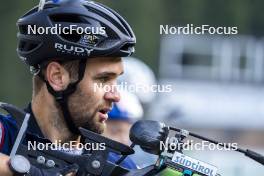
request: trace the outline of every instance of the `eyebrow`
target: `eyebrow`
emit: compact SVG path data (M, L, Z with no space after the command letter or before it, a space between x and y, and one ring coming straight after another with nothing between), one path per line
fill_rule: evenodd
M118 74L115 72L110 72L106 71L104 72L99 73L95 76L97 77L110 76L118 76L123 74L124 73L122 70L122 72Z

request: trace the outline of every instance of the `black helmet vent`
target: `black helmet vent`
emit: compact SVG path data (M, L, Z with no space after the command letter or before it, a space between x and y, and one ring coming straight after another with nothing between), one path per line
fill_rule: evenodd
M77 16L76 14L57 14L55 15L51 15L50 17L51 21L56 22L62 22L66 23L64 22L75 23L81 23L86 22L86 23L88 22L84 20L81 16Z
M78 26L79 23L85 23L89 24L85 18L80 16L76 16L76 14L56 14L58 15L54 15L50 16L50 18L53 23L53 25L57 24L59 25L60 23L63 27L64 26L70 27L70 25L75 24ZM61 33L60 36L64 39L71 42L76 42L80 41L82 35L77 33L77 31L73 30L71 34L65 34ZM65 31L68 32L70 31Z
M20 25L19 28L20 33L26 35L27 35L27 25Z
M79 42L81 38L81 35L77 33L72 32L74 33L70 34L61 34L60 36L64 39L71 42Z
M119 23L116 21L117 20L118 20L119 19L115 17L113 18L113 16L109 17L108 15L110 14L106 14L94 8L92 8L88 6L84 5L90 12L97 14L111 22L113 25L113 26L117 26L119 30L121 30L122 33L126 33L128 32L124 30L123 27L121 27ZM113 20L113 19L117 19L115 20Z
M33 50L39 46L40 45L36 43L26 42L22 40L19 44L19 50L24 52L28 52L32 50Z
M126 44L120 48L120 50L125 51L130 51L133 46L133 44L128 43Z

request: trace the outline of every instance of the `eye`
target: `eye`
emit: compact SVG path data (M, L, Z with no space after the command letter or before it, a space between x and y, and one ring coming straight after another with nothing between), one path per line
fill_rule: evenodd
M105 76L103 77L98 78L99 81L103 83L105 83L109 81L110 79L111 78Z

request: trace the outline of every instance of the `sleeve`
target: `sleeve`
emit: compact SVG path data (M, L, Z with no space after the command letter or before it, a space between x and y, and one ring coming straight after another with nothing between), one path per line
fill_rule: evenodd
M0 114L0 152L9 155L10 153L17 135L18 130L15 119L9 115L7 115L5 116Z

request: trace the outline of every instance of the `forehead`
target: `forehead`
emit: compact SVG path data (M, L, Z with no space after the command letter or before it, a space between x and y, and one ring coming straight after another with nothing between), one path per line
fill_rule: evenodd
M108 71L117 72L123 72L123 66L122 59L119 57L99 57L97 58L89 58L87 62L87 71L91 71L96 74L97 73Z

